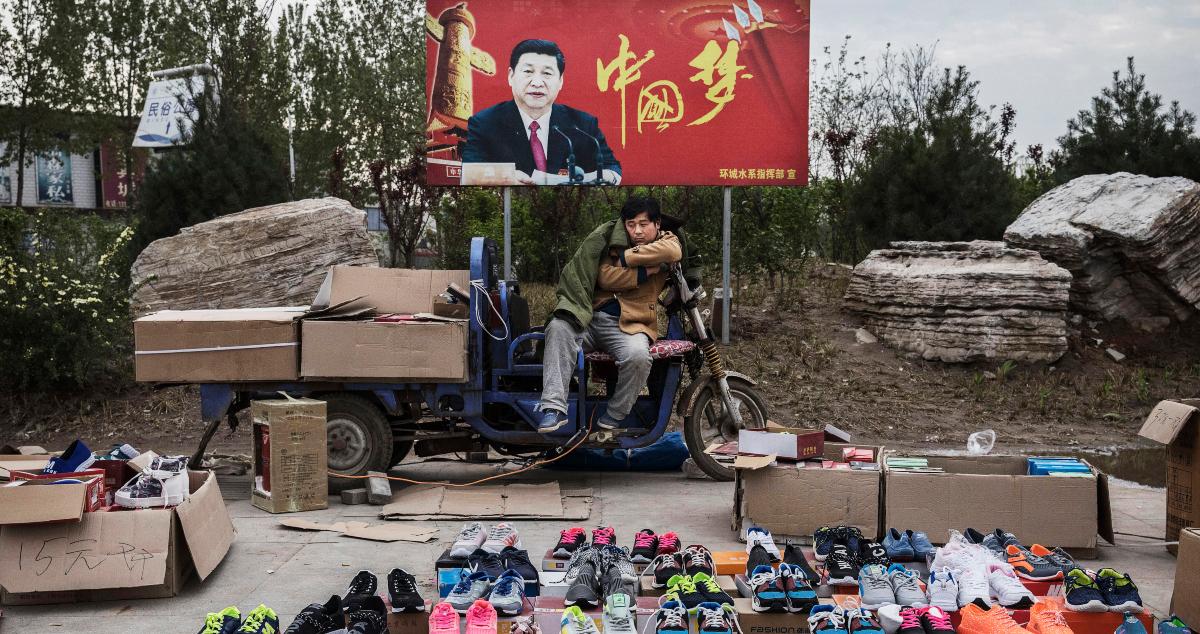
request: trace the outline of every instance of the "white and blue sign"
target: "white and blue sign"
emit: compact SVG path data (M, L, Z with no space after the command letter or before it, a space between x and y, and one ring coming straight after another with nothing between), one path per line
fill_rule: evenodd
M146 101L138 128L132 146L157 148L177 146L185 143L185 138L198 117L196 102L204 94L205 78L197 76L152 81L147 91Z

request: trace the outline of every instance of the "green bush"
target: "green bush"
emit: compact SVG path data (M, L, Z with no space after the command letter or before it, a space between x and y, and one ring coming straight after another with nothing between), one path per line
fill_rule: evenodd
M135 230L123 223L56 210L29 212L4 207L0 212L0 385L6 388L41 390L80 387L127 373L131 338L129 304L129 255L127 246Z

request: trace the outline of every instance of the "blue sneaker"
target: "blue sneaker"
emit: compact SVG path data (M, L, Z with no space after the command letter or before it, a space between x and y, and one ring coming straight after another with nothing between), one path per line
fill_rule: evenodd
M1144 609L1141 598L1136 585L1127 573L1123 574L1111 568L1102 568L1096 574L1096 582L1105 597L1105 602L1110 612L1141 613ZM1138 634L1135 632L1130 632L1126 634Z
M924 562L934 555L936 549L929 539L926 532L920 531L907 530L906 534L914 551L916 560Z
M567 424L568 420L565 414L553 409L547 409L542 412L542 417L539 422L536 430L541 433L551 433L561 428Z
M809 629L812 634L850 634L847 627L846 610L839 605L819 604L813 606L808 617Z
M1192 634L1192 630L1176 615L1171 615L1168 620L1159 621L1158 630L1159 634Z
M260 603L247 617L241 628L237 630L238 634L278 634L279 630L279 621L276 612L272 609Z
M95 460L89 448L81 441L77 439L71 443L61 455L50 459L47 465L43 470L43 474L50 474L73 473L85 470L93 464Z
M623 427L625 416L619 420L613 418L609 416L607 410L605 414L601 415L596 424L599 428L609 430L617 429Z
M848 624L849 630L855 634L885 634L882 626L871 610L864 607L856 607L846 610L846 620Z
M491 591L489 601L498 613L508 616L519 615L523 609L525 598L525 579L515 570L509 569L500 575Z
M903 533L894 528L890 528L887 532L882 542L887 552L888 557L893 561L900 561L904 562L913 561L916 555L907 531Z
M793 613L809 611L818 601L817 594L805 571L799 566L787 563L781 563L778 570L778 577L787 597L788 611Z
M690 628L689 612L681 603L674 601L666 601L656 612L654 617L656 634L689 634Z
M1125 611L1123 621L1115 630L1115 634L1147 634L1147 631L1139 618L1131 611Z
M217 613L208 613L204 625L197 634L236 634L237 631L241 624L240 612L236 606L230 606Z
M774 569L767 565L760 565L754 569L749 579L749 584L753 592L752 603L753 610L757 612L788 612L787 596Z
M1070 610L1080 612L1108 612L1108 606L1105 601L1105 596L1096 582L1084 569L1074 568L1065 576L1064 585L1065 606Z

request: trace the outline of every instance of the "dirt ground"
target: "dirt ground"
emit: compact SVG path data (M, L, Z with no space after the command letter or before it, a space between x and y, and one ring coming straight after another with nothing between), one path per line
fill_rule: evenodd
M1119 448L1138 445L1136 433L1147 413L1160 399L1196 396L1200 391L1200 322L1149 336L1110 326L1087 327L1071 340L1071 351L1057 363L1036 365L996 362L952 365L902 358L881 344L858 344L854 334L860 324L839 307L847 276L843 267L821 266L790 282L785 293L757 285L743 285L733 314L733 341L727 351L727 366L756 378L776 421L805 424L831 424L851 433L857 439L897 446L964 448L967 435L976 430L995 429L999 447L1039 447L1060 449ZM0 393L0 443L33 444L59 449L78 436L96 448L123 441L162 451L186 451L194 448L204 428L199 419L199 395L196 387L153 388L127 385L55 394ZM249 450L248 430L232 434L222 429L210 446L213 450L245 453ZM551 296L550 288L528 287L537 314L538 303ZM1104 349L1111 346L1128 356L1119 364L1106 356Z

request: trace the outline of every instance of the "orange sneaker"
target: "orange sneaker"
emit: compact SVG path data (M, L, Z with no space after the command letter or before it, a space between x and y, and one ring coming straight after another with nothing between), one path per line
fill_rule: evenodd
M1039 556L1022 546L1014 544L1006 546L1007 561L1013 568L1016 575L1027 580L1044 581L1061 579L1064 574L1059 566Z
M959 634L1030 634L1030 632L1016 623L1006 609L998 605L994 605L987 609L982 608L978 603L972 602L961 608L959 612L961 619L958 629Z
M1030 618L1027 629L1035 634L1075 634L1064 618L1062 611L1062 603L1044 598L1030 608Z

